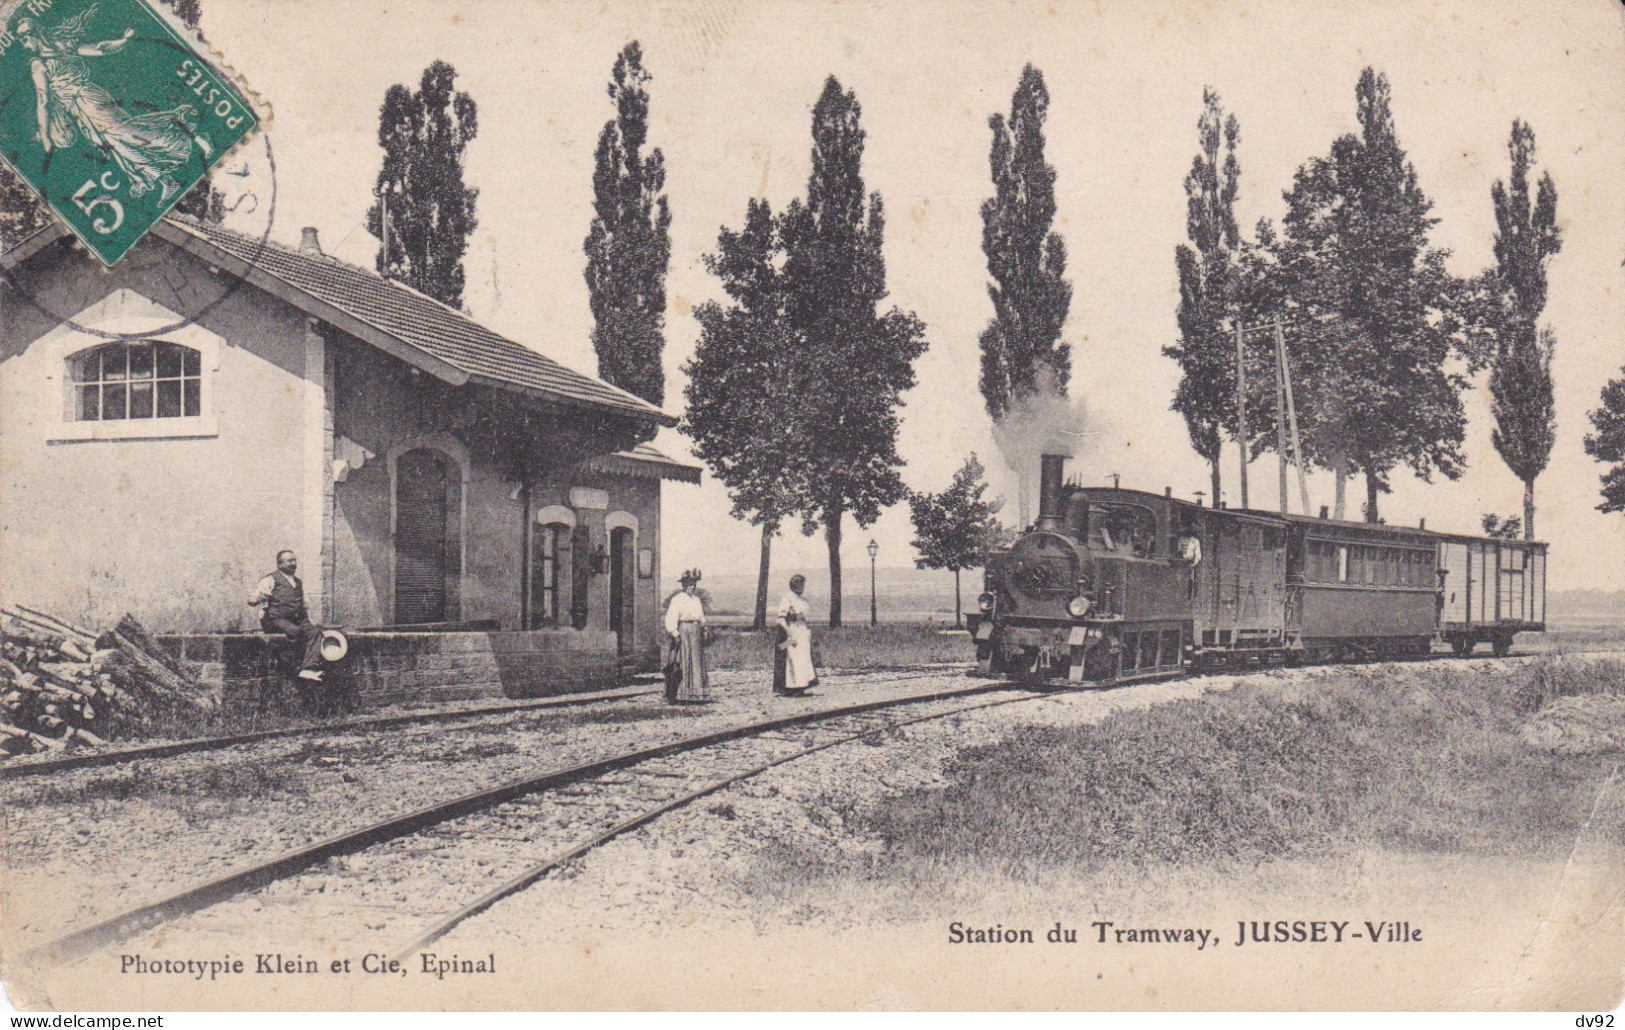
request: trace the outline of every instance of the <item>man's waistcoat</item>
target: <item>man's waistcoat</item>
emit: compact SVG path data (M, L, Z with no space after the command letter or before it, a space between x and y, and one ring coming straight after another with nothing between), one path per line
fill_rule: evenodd
M301 581L295 575L290 586L286 576L278 572L272 574L274 586L264 614L265 619L284 619L296 623L303 623L307 618L307 614Z

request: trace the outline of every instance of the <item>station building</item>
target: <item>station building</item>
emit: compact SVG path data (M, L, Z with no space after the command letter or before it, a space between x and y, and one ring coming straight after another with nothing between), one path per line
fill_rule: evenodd
M257 613L244 603L281 548L296 550L314 620L378 636L372 652L433 654L467 695L598 685L630 667L654 663L659 648L660 502L664 482L698 483L700 470L665 458L649 441L674 418L626 391L581 374L401 284L325 255L312 229L297 250L174 216L159 224L116 268L105 270L60 227L45 228L0 259L0 595L97 628L128 611L156 632L227 644L192 643L206 663L230 665L231 637L257 631ZM521 656L492 660L510 673L480 680L476 661L447 662L443 651ZM487 646L475 646L458 634L483 633ZM402 693L386 675L377 690ZM425 671L415 658L398 671Z

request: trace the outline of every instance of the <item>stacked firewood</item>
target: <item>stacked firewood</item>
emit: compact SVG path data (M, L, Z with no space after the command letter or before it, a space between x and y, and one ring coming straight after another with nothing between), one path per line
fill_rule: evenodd
M126 615L114 629L99 635L42 612L19 605L0 607L0 752L12 755L84 745L99 746L116 737L138 735L181 714L208 715L216 703L199 685L193 670L151 639L135 618Z

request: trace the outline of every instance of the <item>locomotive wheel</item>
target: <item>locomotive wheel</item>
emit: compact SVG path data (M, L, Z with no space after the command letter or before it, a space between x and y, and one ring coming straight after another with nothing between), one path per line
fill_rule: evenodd
M1458 637L1450 641L1453 651L1456 657L1467 657L1473 649L1474 644L1470 638Z

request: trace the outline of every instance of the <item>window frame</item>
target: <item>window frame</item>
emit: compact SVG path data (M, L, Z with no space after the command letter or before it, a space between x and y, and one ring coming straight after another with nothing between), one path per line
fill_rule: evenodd
M567 624L563 617L564 610L561 605L560 578L570 567L566 560L572 552L571 542L572 526L561 521L552 521L539 525L535 559L539 576L535 583L532 603L534 607L533 622L535 628L561 628Z
M218 437L220 428L215 393L225 341L221 336L125 287L115 291L67 319L26 347L30 363L38 361L31 376L45 387L37 392L37 418L47 444L115 440L155 440ZM73 361L109 343L164 342L181 346L199 353L199 414L194 416L82 420L75 416Z
M104 422L139 421L168 429L177 420L202 418L202 353L195 348L163 339L144 339L109 342L77 352L67 359L68 406L65 417L76 422ZM164 385L176 384L174 401L180 413L172 415L160 414ZM114 389L119 391L124 414L106 418L109 395ZM165 348L178 353L179 367L173 375L165 374ZM137 387L147 386L147 414L135 414ZM148 351L146 375L138 377L135 366L137 348ZM96 417L86 418L84 399L90 389L97 395ZM108 368L108 356L117 351L123 359L122 374L116 375ZM97 366L93 373L87 372L86 365L92 361Z

